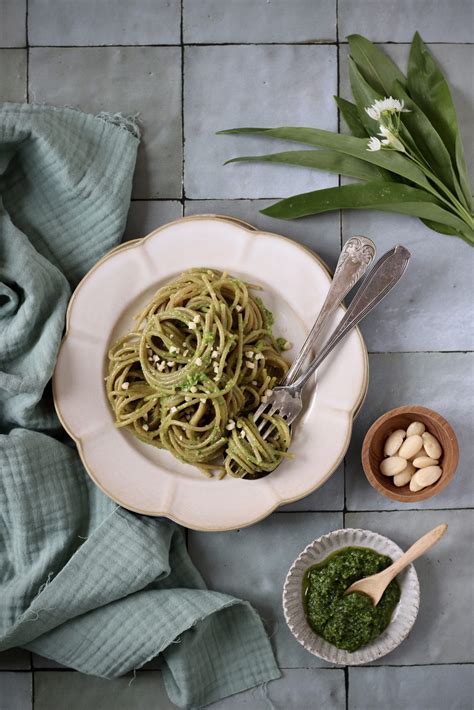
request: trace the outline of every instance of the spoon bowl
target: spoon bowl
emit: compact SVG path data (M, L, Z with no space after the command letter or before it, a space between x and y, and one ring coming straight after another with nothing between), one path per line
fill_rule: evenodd
M424 535L417 541L399 558L391 565L379 573L366 577L355 582L345 591L345 595L354 592L359 592L367 595L372 599L374 606L377 606L388 584L406 567L437 543L447 530L448 524L441 524Z

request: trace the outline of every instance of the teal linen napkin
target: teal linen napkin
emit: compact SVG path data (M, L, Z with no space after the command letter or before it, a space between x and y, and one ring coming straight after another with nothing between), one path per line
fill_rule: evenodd
M75 450L67 441L54 412L49 384L64 326L65 312L71 289L98 258L120 241L126 219L139 137L135 123L118 115L90 116L74 110L31 105L2 104L0 112L0 651L20 645L82 672L110 678L140 667L161 652L165 685L171 700L181 707L197 707L280 676L262 622L250 605L223 594L209 591L188 556L182 531L168 520L135 515L115 505L90 482Z

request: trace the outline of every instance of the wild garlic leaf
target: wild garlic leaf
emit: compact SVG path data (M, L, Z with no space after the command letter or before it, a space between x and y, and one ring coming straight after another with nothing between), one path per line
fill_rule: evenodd
M355 137L364 138L369 136L369 133L364 126L359 114L357 106L349 101L340 97L334 97L337 105L347 125Z
M287 140L317 147L330 148L378 166L397 174L424 188L429 188L429 183L421 170L401 153L391 150L385 150L377 152L371 152L367 150L367 140L330 132L320 129L301 127L280 127L271 129L257 128L229 129L220 133L234 134L243 133L253 133L271 138Z
M402 114L402 120L416 144L421 154L437 177L456 194L461 201L465 201L459 182L453 168L450 155L447 149L436 130L422 110L416 105L397 80L392 87L393 96L403 100L408 111Z
M431 122L444 142L451 156L455 159L456 155L455 145L459 130L456 113L449 86L441 70L418 33L415 33L410 52L408 66L408 90L412 98L419 106Z
M466 224L452 213L442 207L440 202L431 195L422 190L398 183L390 183L378 181L359 184L354 184L308 192L285 199L263 210L262 213L269 216L284 219L296 218L338 209L374 209L383 211L396 212L432 220L451 227L459 231L466 229Z
M371 136L378 132L379 128L378 122L370 117L365 110L366 107L370 106L378 99L384 98L379 94L367 83L358 66L351 57L349 60L349 73L352 91L355 98L361 119ZM418 152L416 144L413 139L403 125L400 128L402 137L414 152Z
M352 58L349 58L349 76L352 93L356 103L361 121L369 135L373 135L378 131L378 126L377 122L370 118L365 111L365 107L371 106L375 100L382 99L384 95L379 93L369 85L359 70L358 66Z
M451 236L457 236L457 231L453 228L447 226L427 219L421 219L422 222L430 229L439 233Z
M464 156L464 152L460 135L459 133L456 138L455 153L456 151L456 164L459 176L459 181L469 210L472 214L473 208L473 201L470 183Z
M231 159L225 163L242 162L269 162L313 168L364 180L373 180L381 177L381 169L355 157L332 150L315 150L289 151L271 154L254 156L244 156Z
M449 85L441 69L417 32L416 32L413 39L409 57L408 70L408 89L410 94L429 119L443 141L456 167L465 198L468 204L472 204L472 198L456 112Z
M406 78L396 65L385 53L364 37L358 34L354 34L347 37L349 43L350 53L354 61L358 66L364 78L378 94L389 96L392 85L397 80L404 86L406 82Z

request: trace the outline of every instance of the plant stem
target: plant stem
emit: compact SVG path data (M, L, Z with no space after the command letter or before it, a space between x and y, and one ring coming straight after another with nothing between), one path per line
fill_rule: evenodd
M425 175L427 177L440 189L448 196L448 199L442 195L435 189L431 189L431 192L452 209L454 209L464 222L468 225L470 229L474 229L474 222L473 218L455 196L433 172L414 156L402 139L398 135L398 138L404 145L407 157L415 163Z

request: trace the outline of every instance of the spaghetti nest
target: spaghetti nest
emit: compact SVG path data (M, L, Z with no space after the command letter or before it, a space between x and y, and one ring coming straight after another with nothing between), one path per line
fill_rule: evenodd
M134 330L118 340L109 351L108 375L106 379L107 396L114 413L116 426L128 429L143 442L166 449L183 462L194 465L210 477L214 471L236 477L272 471L287 454L291 433L282 417L264 415L272 427L270 435L264 441L253 420L252 414L287 372L288 365L279 352L285 347L285 339L275 339L272 334L273 316L260 300L249 293L252 287L225 273L208 269L192 269L157 291L152 300L138 316Z

